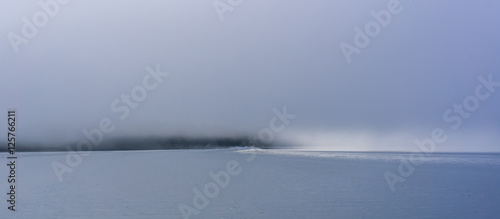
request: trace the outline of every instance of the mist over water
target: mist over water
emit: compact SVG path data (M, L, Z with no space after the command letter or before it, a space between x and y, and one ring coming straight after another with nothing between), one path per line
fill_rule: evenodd
M73 1L60 6L57 13L25 44L19 44L17 54L7 36L0 41L0 94L0 109L16 108L18 115L18 133L19 148L62 149L68 144L75 148L79 141L87 139L82 131L99 129L102 119L109 119L114 129L109 133L104 133L101 148L134 149L146 145L150 148L217 145L249 145L255 138L263 145L346 151L419 151L416 140L432 139L433 130L442 129L447 140L436 144L436 151L499 151L500 92L497 85L486 86L479 78L496 83L500 82L500 51L498 23L500 3L492 1L484 3L444 1L400 1L400 13L392 14L390 19L359 53L353 53L349 63L339 46L343 43L355 46L356 27L365 32L365 24L378 20L371 14L389 10L388 1L324 1L312 2L279 0L267 1L245 1L224 15L222 22L211 2L181 1L124 2L112 1ZM35 13L43 9L34 2L8 2L0 11L2 37L12 32L23 37L24 16L31 22ZM285 124L272 109L283 113L284 106L295 117ZM481 85L480 96L488 94L488 98L477 98L477 87ZM6 124L6 116L1 116L0 123Z

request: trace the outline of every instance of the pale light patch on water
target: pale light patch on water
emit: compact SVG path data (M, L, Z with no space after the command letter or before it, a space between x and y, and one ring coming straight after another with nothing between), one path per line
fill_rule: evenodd
M366 160L400 161L402 159L407 159L411 154L418 161L424 163L448 163L471 164L479 164L500 165L500 154L496 153L432 153L426 154L422 152L408 153L410 152L345 152L323 151L312 151L297 149L270 149L248 148L241 148L234 151L238 153L246 153L267 154L289 156L298 156L311 157L335 159Z

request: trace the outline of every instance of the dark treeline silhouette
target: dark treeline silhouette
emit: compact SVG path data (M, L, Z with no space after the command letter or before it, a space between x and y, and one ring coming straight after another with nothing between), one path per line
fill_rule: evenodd
M160 150L183 149L204 149L227 148L241 146L254 146L262 148L271 148L275 146L272 144L263 144L260 142L251 142L248 137L189 137L177 136L175 137L128 137L104 140L97 146L92 146L92 151L103 151L126 150ZM16 151L23 152L48 151L66 151L68 146L73 150L77 150L77 141L64 144L57 144L29 143L17 142ZM3 142L0 146L0 152L7 152L7 145ZM81 150L88 150L85 147Z

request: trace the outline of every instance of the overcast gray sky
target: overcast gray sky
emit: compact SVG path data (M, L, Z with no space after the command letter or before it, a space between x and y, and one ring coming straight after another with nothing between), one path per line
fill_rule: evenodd
M127 136L167 136L178 135L211 136L254 135L268 126L275 108L281 111L285 105L288 112L297 116L276 137L312 147L336 150L417 150L415 139L431 138L431 133L436 127L444 130L448 140L437 145L437 151L500 151L500 89L482 87L479 94L490 95L482 100L475 97L475 89L482 84L477 77L500 82L500 2L492 0L479 2L443 0L399 1L382 0L350 1L261 0L220 2L232 10L223 13L221 21L212 1L179 0L159 1L77 1L46 6L51 13L44 24L43 7L36 1L7 1L0 10L0 73L0 109L16 108L18 112L18 134L21 139L38 142L76 141L83 138L81 130L97 128L102 118L110 118L117 129L104 138ZM157 66L164 72L171 73L155 89L148 91L146 98L123 120L110 108L113 102L142 84L148 72L145 68ZM365 25L376 23L380 29L359 52L351 54L349 64L340 46L343 42L355 47L356 26L366 35ZM449 113L447 121L442 115L455 104L462 104L466 98L473 109L465 119L456 112ZM31 24L36 16L41 26L31 38L23 36L24 16ZM390 21L376 21L372 12L393 11ZM26 38L25 42L14 47L8 34ZM0 119L6 123L6 115Z

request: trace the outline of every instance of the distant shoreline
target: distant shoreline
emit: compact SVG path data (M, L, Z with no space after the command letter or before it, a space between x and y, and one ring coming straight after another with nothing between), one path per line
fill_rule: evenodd
M163 138L157 137L120 138L105 140L97 146L92 147L92 151L118 151L141 150L163 150L186 149L207 149L228 148L242 146L254 146L262 148L274 148L274 145L270 144L263 144L259 142L250 142L249 138L245 137L200 137L196 138L190 137L167 137ZM68 151L67 146L75 150L74 146L77 142L58 143L54 144L40 143L33 143L19 142L16 151L21 152L34 152L57 151ZM0 152L7 152L7 146L0 143Z

